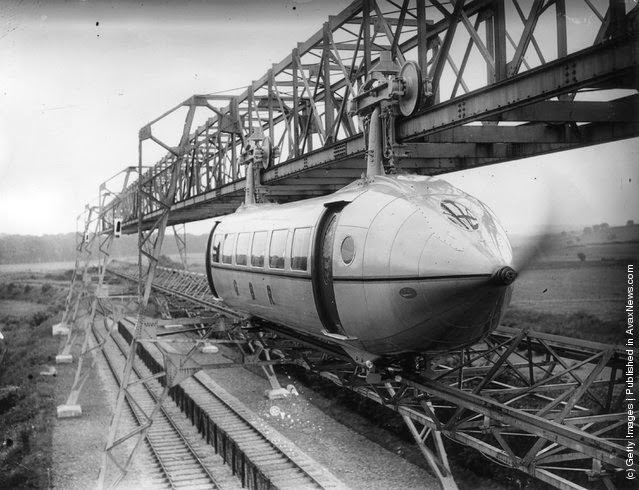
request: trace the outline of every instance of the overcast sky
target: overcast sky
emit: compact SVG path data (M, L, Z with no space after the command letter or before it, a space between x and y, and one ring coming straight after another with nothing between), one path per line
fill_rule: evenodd
M140 127L194 93L209 93L245 86L265 73L272 63L281 61L296 45L321 28L322 23L348 5L349 1L265 1L169 2L15 1L1 0L0 5L0 233L47 234L74 231L76 218L86 203L97 199L98 185L127 166L137 164L137 134ZM617 225L639 217L638 167L639 139L635 139L455 174L449 180L488 203L498 214L508 230L516 233L550 220L557 224L585 225L604 221ZM203 232L207 225L192 226L190 231Z

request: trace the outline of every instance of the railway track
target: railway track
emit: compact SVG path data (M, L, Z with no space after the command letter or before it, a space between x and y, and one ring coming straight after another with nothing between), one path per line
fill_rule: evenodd
M243 404L226 392L201 371L170 390L170 396L176 404L164 402L162 413L157 416L148 432L147 440L165 478L166 488L200 488L299 489L344 488L344 485L287 439L271 428L259 417L248 410ZM147 378L163 370L162 354L154 344L138 344L138 354L144 363L137 363L136 379ZM115 342L107 342L104 354L110 358L117 357L119 363L124 363L133 323L125 319L118 326L119 335L114 335ZM149 391L140 383L135 392L136 402L149 414L156 400L149 392L160 393L162 388L155 378ZM233 475L231 480L217 476L225 473Z
M158 476L153 479L153 488L180 489L241 489L240 483L224 466L222 461L215 461L216 457L206 446L199 441L199 434L193 430L187 418L174 406L165 403L147 433L146 441L156 465L155 472ZM150 413L156 402L156 393L161 392L161 388L157 379L136 385L132 390L136 402L128 404L131 413L140 425L144 419L142 412ZM105 358L116 380L119 384L126 357L126 341L120 336L115 335L105 346L104 351ZM133 370L136 381L150 376L149 370L143 366L138 366ZM106 333L102 327L102 322L96 322L94 333L102 338Z

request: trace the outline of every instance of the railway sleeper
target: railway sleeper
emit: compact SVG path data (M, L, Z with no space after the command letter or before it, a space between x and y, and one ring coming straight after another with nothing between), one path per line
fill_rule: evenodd
M202 483L208 481L210 486L211 482L210 479L204 474L198 474L200 473L186 471L178 472L176 471L174 475L172 472L171 478L173 481L180 482L191 482Z
M232 473L238 477L245 488L260 490L271 490L274 486L278 488L288 486L289 482L296 481L292 488L321 488L314 480L321 471L312 475L287 458L275 445L248 423L243 406L239 408L241 415L234 413L238 409L237 402L229 405L226 401L211 399L212 388L199 380L190 378L169 389L169 395L184 415L188 418L207 444L212 446L214 450L231 469ZM153 344L146 346L138 342L137 354L154 375L164 370L159 349ZM131 333L123 323L119 323L118 330L128 344L131 340ZM156 381L164 385L164 377ZM206 394L197 392L204 389L208 390Z
M169 489L172 484L175 488L194 488L194 484L201 488L212 488L213 483L206 471L202 469L200 464L194 462L186 467L185 456L191 457L192 452L183 448L184 440L176 436L171 437L172 441L166 442L168 428L170 423L167 417L160 416L149 430L147 439L158 457L162 460L162 464L154 463L157 468L170 473L164 478L156 479L164 483L162 485ZM147 402L140 402L140 406L147 409L155 406L155 401L148 401L149 394L139 386L131 390L135 395L144 394L147 398ZM108 345L109 356L124 358L123 351L119 351L116 345ZM226 488L238 488L237 482L234 478L233 482ZM216 474L222 468L218 461ZM173 410L173 415L181 413L177 410ZM155 388L159 388L160 384L155 381ZM153 389L153 382L147 384ZM225 475L222 479L230 481ZM205 458L197 457L203 462ZM226 469L223 473L228 474Z

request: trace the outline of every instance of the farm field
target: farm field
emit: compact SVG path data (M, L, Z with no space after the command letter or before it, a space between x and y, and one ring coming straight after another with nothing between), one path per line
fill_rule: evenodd
M36 304L28 301L5 299L0 299L0 313L4 315L19 316L46 310L47 306L43 304Z
M604 244L583 245L578 247L550 247L521 273L516 282L510 306L504 318L504 324L522 327L526 326L551 333L611 343L622 341L626 317L625 306L627 295L627 266L639 263L639 251L636 243L610 243ZM578 253L585 254L585 260L580 260Z
M74 268L75 264L74 262L44 262L40 263L30 263L8 264L0 264L0 275L13 273L32 272L48 272L72 269Z
M627 264L623 262L601 262L597 263L581 262L544 262L522 273L516 281L511 303L512 307L558 314L568 314L580 312L588 313L604 321L613 321L622 320L625 316L624 308L626 293L626 274Z
M27 283L5 282L5 276L0 276L0 331L6 344L0 344L0 413L0 488L51 488L51 463L52 428L54 423L56 381L54 363L59 341L51 336L51 328L63 304L63 291L46 282L36 285ZM3 354L2 347L7 347Z

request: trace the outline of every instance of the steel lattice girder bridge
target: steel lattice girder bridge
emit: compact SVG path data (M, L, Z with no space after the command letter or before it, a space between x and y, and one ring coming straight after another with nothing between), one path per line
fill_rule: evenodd
M373 69L388 73L409 59L418 61L423 74L425 95L418 114L397 121L394 150L398 171L432 175L639 136L638 6L626 12L624 0L569 2L562 0L534 0L527 11L515 0L462 0L445 4L436 0L358 0L324 23L323 27L239 95L195 95L140 129L139 179L129 185L103 209L103 231L113 227L112 216L122 219L124 233L136 233L139 217L145 230L151 230L166 213L169 225L204 219L233 212L244 200L245 170L241 153L249 142L267 136L273 144L273 166L261 171L259 193L266 199L279 203L331 193L361 176L365 166L362 121L348 112L349 101ZM181 110L187 112L177 144L159 140L152 131L157 122ZM142 144L151 140L167 150L167 155L150 168L143 167ZM579 14L595 18L586 34L572 35L570 17Z
M524 9L518 0L460 0L444 3L437 0L358 0L326 22L320 30L238 95L194 95L140 129L138 166L125 169L121 191L111 192L112 178L101 185L97 218L89 224L105 239L100 242L100 281L104 276L114 235L139 232L138 272L125 274L138 283L138 320L106 445L101 482L105 477L108 460L126 439L144 437L146 428L116 439L126 391L130 388L136 343L142 340L143 318L152 288L201 305L209 303L204 278L156 268L167 226L231 213L245 200L246 154L257 148L267 166L256 173L258 199L285 202L327 194L360 177L365 167L365 122L349 112L349 100L366 89L371 73L393 74L407 60L417 61L423 75L418 109L385 129L395 171L432 175L639 136L639 85L638 6L627 11L624 0L531 0ZM613 409L618 354L614 347L595 348L580 364L566 364L554 341L523 333L500 340L498 331L491 338L492 345L477 346L460 357L459 369L443 365L437 383L404 379L367 387L363 394L398 410L426 455L424 440L431 435L440 449L442 434L561 488L580 488L554 472L577 470L611 483L608 468L621 469L623 450L614 437L622 414ZM603 418L580 405L581 398L601 388L598 375L611 368ZM510 364L525 336L546 350L546 361L535 362L530 345L527 358ZM186 112L173 142L159 138L157 127ZM168 154L149 168L144 156L151 141ZM572 32L575 7L579 18L593 18L587 35ZM319 362L316 370L348 385L353 379L338 371L327 372ZM518 381L505 385L497 377L507 365ZM532 446L521 448L510 438L532 438ZM423 393L446 402L441 406L430 406ZM457 379L458 391L449 392L446 378ZM593 368L585 378L577 370L587 363ZM568 387L555 382L565 376L573 378ZM530 397L535 401L536 414L528 414ZM483 359L488 363L478 370L474 362ZM577 429L562 428L562 422L573 424ZM86 225L84 242L90 240Z

